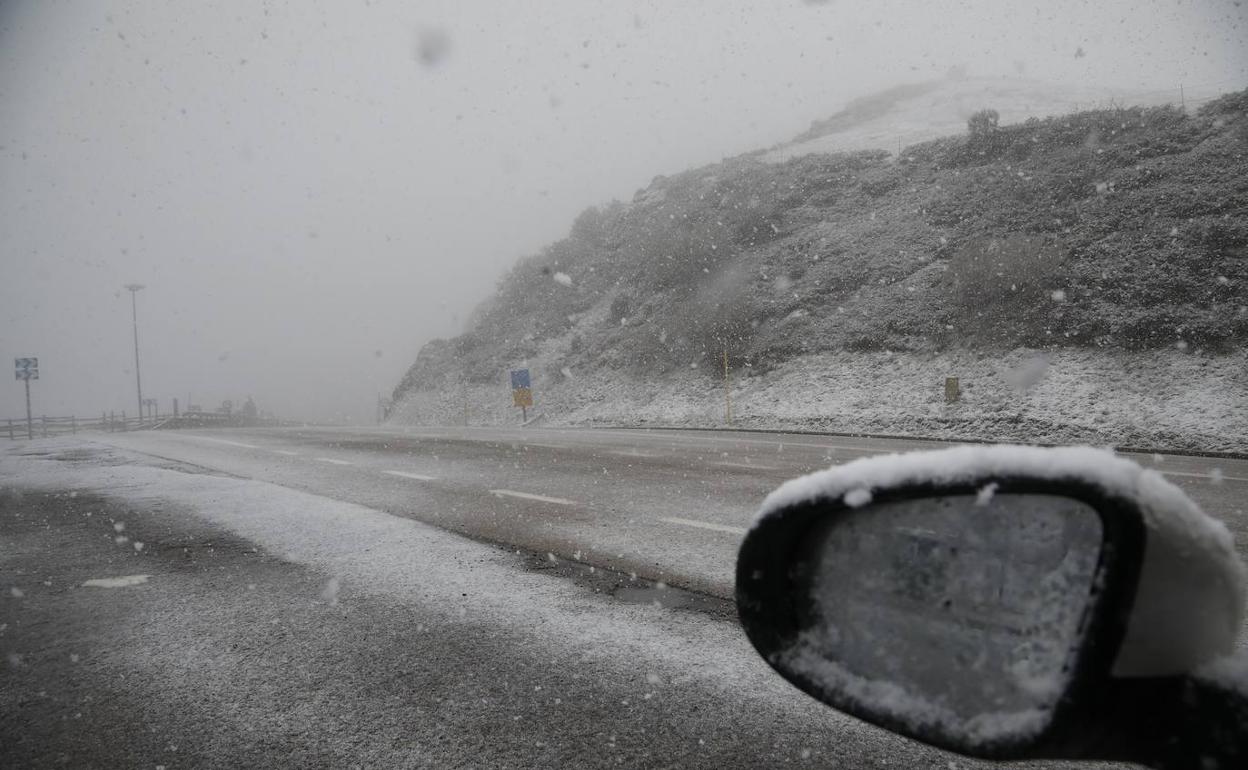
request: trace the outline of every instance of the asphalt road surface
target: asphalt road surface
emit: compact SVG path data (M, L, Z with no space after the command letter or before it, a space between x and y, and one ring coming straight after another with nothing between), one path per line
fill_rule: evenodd
M724 598L732 596L732 570L740 538L763 497L786 479L860 457L944 446L931 442L784 434L699 431L453 428L365 429L361 428L130 433L107 435L107 443L221 472L268 482L417 519L470 536L628 572ZM1148 454L1134 458L1162 472L1213 514L1225 519L1238 536L1248 525L1248 460Z
M820 706L788 687L754 655L736 627L729 602L736 545L763 495L791 476L857 457L934 445L930 443L820 436L687 431L320 428L111 434L15 443L0 455L0 647L6 663L0 685L0 766L671 767L970 767L975 763L888 735ZM1161 471L1229 525L1243 544L1248 463L1229 459L1149 455L1136 459Z

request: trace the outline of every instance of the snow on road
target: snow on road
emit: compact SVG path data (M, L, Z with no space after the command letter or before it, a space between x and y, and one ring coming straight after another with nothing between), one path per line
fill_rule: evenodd
M415 521L267 483L152 466L118 451L64 439L42 442L39 454L6 453L0 461L0 486L42 490L87 490L135 506L174 505L254 543L284 559L322 571L352 589L427 606L451 622L492 624L527 638L539 655L559 654L633 671L643 662L663 678L696 679L700 684L768 701L783 709L793 702L793 694L756 656L736 626L693 613L670 612L649 605L627 604L596 596L563 579L523 570L520 554L484 545Z

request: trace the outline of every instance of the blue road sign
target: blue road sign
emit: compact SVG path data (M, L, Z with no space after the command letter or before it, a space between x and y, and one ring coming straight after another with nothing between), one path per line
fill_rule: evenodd
M526 368L509 371L513 395L513 402L515 406L527 410L528 407L533 406L533 401L531 385L530 370Z

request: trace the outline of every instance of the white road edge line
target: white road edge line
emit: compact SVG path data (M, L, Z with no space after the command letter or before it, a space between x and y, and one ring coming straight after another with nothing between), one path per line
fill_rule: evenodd
M563 505L580 505L576 501L504 489L491 489L489 493L499 496L509 496L518 498Z
M423 481L434 481L435 477L401 471L393 470L385 470L384 473L408 479Z
M681 518L660 518L660 521L671 524L688 527L703 529L740 535L744 535L747 531L745 528Z
M687 443L703 441L738 444L762 444L770 446L789 446L813 448L828 450L841 450L887 454L910 450L906 448L888 449L882 448L835 444L819 444L806 441L785 441L755 438L734 438L698 435L694 436L667 433L659 434L647 434L640 432L622 431L607 429L594 429L604 434L647 440L654 442L663 441L681 441Z
M275 449L276 450L272 450L274 453L287 456L299 456L300 453L295 451Z
M354 465L354 463L348 461L331 458L323 457L319 457L315 459L321 462L338 465Z
M184 436L196 440L204 441L252 449L256 449L260 448L259 446L245 443L222 439L200 436Z
M1213 474L1192 472L1172 471L1158 471L1163 475L1179 476L1212 479L1218 479L1222 481L1248 481L1248 478L1222 475L1220 476Z

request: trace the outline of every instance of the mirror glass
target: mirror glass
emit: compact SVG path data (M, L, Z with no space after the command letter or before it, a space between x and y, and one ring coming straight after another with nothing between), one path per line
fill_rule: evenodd
M1102 541L1101 518L1090 505L1066 497L1034 494L993 494L938 497L873 504L831 516L810 541L811 615L807 628L777 662L853 699L864 709L919 728L935 729L954 742L977 742L1024 738L1046 727L1053 706L1064 691L1096 577Z

